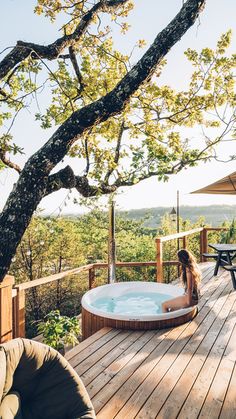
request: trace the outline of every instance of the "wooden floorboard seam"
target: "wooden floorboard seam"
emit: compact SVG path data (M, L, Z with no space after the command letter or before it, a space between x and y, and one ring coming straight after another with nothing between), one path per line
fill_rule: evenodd
M162 354L162 358L167 352L168 354L168 350L171 348L170 347L166 349L166 351ZM147 378L147 377L148 376L144 377L144 380L143 381ZM155 366L156 368L156 365L154 365L153 370ZM173 343L171 346L174 344L174 340ZM158 361L161 362L161 359ZM146 361L147 360L143 361L146 362ZM140 385L142 384L141 382ZM151 371L150 372L151 374ZM128 385L128 382L127 383ZM132 398L132 395L131 396Z
M176 331L181 328L181 326L177 328L175 328L175 332ZM183 325L182 327L183 329L183 326L186 327L186 325ZM174 340L173 343L174 345Z
M234 366L229 383L222 407L221 408L219 419L235 419L236 415L236 399L235 395L236 381L236 363L235 361Z
M168 334L171 333L171 331L174 329L172 328L167 332ZM81 377L83 380L83 375ZM88 383L87 381L86 386ZM80 374L82 373L80 372L79 370ZM222 281L223 283L223 280Z
M149 397L145 401L136 417L141 418L155 418L156 416L155 412L156 404L155 400L157 400L161 408L165 401L166 394L165 389L168 388L168 392L170 392L170 384L167 379L170 374L172 377L172 370L176 368L176 363L180 363L179 367L181 368L183 364L182 359L179 355L188 349L189 345L192 345L192 337L197 334L198 334L200 338L197 342L195 348L191 347L191 353L186 353L186 357L188 356L190 360L204 339L205 335L209 330L212 326L214 322L217 318L217 316L213 316L209 326L209 317L212 316L212 312L210 310L208 314L203 320L200 325L189 339L186 339L186 341L182 348L176 353L174 358L164 370L157 384L153 390L149 393ZM163 380L167 381L166 386L163 387ZM166 355L168 361L168 352ZM157 372L158 373L160 369L160 365ZM163 399L161 403L161 401L161 395ZM178 380L178 376L176 380L174 383ZM221 310L222 306L218 309ZM204 331L204 327L207 329ZM162 391L164 387L164 392ZM148 413L151 411L153 413ZM223 307L223 301L222 304Z
M186 327L185 324L184 327ZM180 325L180 327L181 327L181 326ZM182 325L182 327L183 327L183 326ZM177 329L177 328L176 327L176 329ZM174 342L173 341L173 343L174 343Z
M224 287L225 289L225 286Z
M209 356L212 356L212 349L215 350L222 346L221 338L219 342L220 333L223 329L229 327L228 323L232 323L232 318L230 322L229 315L227 316L221 328L214 342L205 357L205 359L201 358L197 358L196 351L194 355L186 367L178 381L175 386L169 394L167 399L159 413L159 418L164 417L168 415L169 418L176 418L176 412L173 411L173 406L178 407L179 413L177 417L181 418L191 417L189 411L185 411L181 417L181 411L186 401L190 396L192 390L200 375L206 366L207 361L209 364ZM231 327L228 332L229 335L224 344L222 348L222 355L219 359L215 367L216 370L219 364L224 352L231 337L232 331ZM235 306L236 297L234 297L229 313L230 314L232 310ZM193 376L190 383L188 383L188 388L186 381L190 381L191 375L191 371ZM214 371L213 373L212 381L214 378ZM193 372L195 371L195 377ZM204 339L208 336L206 335ZM162 414L165 412L165 415Z
M106 327L97 332L93 335L89 337L89 338L83 341L78 345L67 352L65 356L68 361L70 361L73 357L77 355L84 350L92 343L100 339L101 337L102 336L108 333L113 329L111 328Z
M235 312L236 304L234 304L234 312L231 321L233 325L230 336L226 345L223 353L219 361L213 378L211 384L208 389L204 402L199 413L199 418L203 418L207 416L211 417L212 419L219 418L224 401L233 371L236 360L236 356L231 360L228 354L231 342L235 346L236 339L235 316ZM229 378L226 382L227 374ZM234 414L236 418L236 410ZM235 394L236 396L236 389Z

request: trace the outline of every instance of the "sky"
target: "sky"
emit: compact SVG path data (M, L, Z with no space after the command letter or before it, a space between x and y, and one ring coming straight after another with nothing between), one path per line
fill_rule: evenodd
M176 175L172 175L167 183L159 182L155 177L132 187L122 189L116 198L117 205L120 209L147 208L159 206L173 206L176 202L176 191L180 190L180 204L192 206L218 204L236 204L236 196L229 197L221 195L192 195L188 193L202 187L236 170L236 162L222 163L213 161L206 164L201 164L195 168L188 168ZM171 50L167 57L167 62L159 83L170 85L176 89L183 89L186 85L186 81L191 70L191 66L184 57L184 51L189 47L200 50L204 47L214 48L221 34L231 28L233 32L233 40L231 50L236 52L236 0L207 0L207 6L196 23ZM0 34L0 52L7 46L13 46L18 39L39 43L48 43L58 37L57 29L44 18L33 15L32 11L36 1L30 0L6 0L0 4L1 21ZM178 11L182 4L182 0L135 0L135 10L130 15L129 21L131 28L126 36L114 33L115 41L123 51L130 52L137 40L141 38L146 40L148 45L152 42L159 31L165 27ZM18 158L19 163L24 164L27 158L39 148L52 134L53 130L44 131L35 123L33 114L27 111L18 118L14 128L15 141L23 147L26 154ZM74 196L80 201L78 192L73 192L68 201L68 191L60 191L43 200L39 206L47 213L56 215L60 206L64 214L80 212L85 210L84 206L71 204ZM13 185L17 180L17 175L10 170L6 170L0 174L0 209L2 208ZM231 142L226 146L222 145L219 150L219 155L223 158L230 154L236 154L236 142ZM197 127L192 130L192 137L196 142L201 131ZM9 26L9 15L11 23ZM106 204L107 200L102 201Z

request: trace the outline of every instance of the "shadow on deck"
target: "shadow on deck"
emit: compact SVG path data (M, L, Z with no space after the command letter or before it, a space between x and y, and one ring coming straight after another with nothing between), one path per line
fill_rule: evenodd
M236 293L233 289L230 274L222 269L217 277L213 277L214 263L202 263L201 267L203 274L201 292L202 296L199 305L199 312L193 321L171 329L148 331L129 331L104 328L67 353L66 357L81 377L91 398L97 414L98 419L166 418L170 419L181 418L207 418L236 419L236 411Z

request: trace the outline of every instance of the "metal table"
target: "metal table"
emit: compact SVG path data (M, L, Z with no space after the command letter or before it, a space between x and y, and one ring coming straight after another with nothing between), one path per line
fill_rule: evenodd
M214 271L214 273L215 277L218 273L218 271L220 266L228 265L232 265L232 260L235 258L236 254L236 244L209 244L209 247L213 248L218 254Z

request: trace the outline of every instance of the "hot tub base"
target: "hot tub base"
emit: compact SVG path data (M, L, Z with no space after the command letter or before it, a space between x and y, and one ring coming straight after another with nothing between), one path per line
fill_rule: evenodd
M82 334L84 340L104 327L110 327L119 329L134 330L151 330L168 328L177 326L187 322L193 319L196 315L198 311L197 307L195 305L191 311L182 315L178 317L160 320L145 321L135 320L118 320L99 316L88 311L84 308L82 308Z

